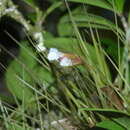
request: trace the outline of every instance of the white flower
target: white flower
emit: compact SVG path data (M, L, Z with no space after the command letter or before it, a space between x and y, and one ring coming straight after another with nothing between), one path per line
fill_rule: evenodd
M55 48L51 48L49 51L47 58L49 61L54 61L54 60L58 61L59 58L63 56L63 53L59 51L57 51L59 50Z
M57 50L59 49L54 48L50 48L47 58L49 61L58 61L61 67L62 66L63 67L72 66L73 64L71 59L65 56L65 53L63 53L59 51Z
M72 60L66 57L64 57L64 58L60 60L60 66L65 66L63 67L67 66L65 67L69 66L72 66L73 65Z

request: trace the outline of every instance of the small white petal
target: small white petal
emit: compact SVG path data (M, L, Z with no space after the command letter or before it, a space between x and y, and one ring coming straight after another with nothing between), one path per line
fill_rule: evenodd
M72 59L70 59L66 57L64 58L60 61L60 66L72 66L73 64L71 60Z
M47 58L49 61L53 61L56 60L56 61L61 57L63 56L63 53L58 51L56 48L50 48Z
M59 49L54 48L50 48L49 53L52 52L56 52L57 54L58 50Z

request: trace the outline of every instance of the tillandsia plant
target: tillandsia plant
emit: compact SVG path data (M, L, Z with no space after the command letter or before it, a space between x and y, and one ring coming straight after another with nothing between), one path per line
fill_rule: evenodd
M130 82L129 57L130 50L129 41L130 43L129 10L125 16L124 9L126 1L124 0L69 0L62 1L58 0L38 1L33 0L24 0L19 3L5 0L6 1L0 1L1 11L1 16L8 15L12 17L24 26L26 37L23 41L17 41L9 32L5 31L14 41L18 45L20 49L19 55L17 57L11 53L9 51L6 47L1 46L2 51L9 53L14 58L7 67L4 77L4 81L11 94L12 102L1 97L0 107L1 113L1 125L2 129L12 130L14 129L18 130L49 129L53 130L54 129L60 130L65 129L69 130L74 129L78 130L97 129L124 130L130 128L130 106L129 96L130 94L129 87ZM32 11L20 10L20 7L30 9ZM42 1L45 6L47 7L42 6Z

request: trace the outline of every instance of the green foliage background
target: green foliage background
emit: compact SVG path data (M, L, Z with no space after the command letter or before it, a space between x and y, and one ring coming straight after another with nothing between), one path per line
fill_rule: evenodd
M125 0L67 0L63 1L57 0L53 1L49 0L49 5L44 11L39 8L37 1L33 0L27 0L23 2L33 10L33 14L29 13L27 18L22 17L25 22L24 26L27 31L27 40L20 42L20 52L18 57L14 59L8 67L5 74L5 82L14 100L13 105L10 101L8 104L17 106L16 109L12 110L5 105L1 103L1 111L4 111L1 120L4 121L3 126L10 130L14 129L18 130L33 129L37 123L40 129L44 129L46 120L45 117L46 115L53 119L49 114L53 111L56 115L57 119L67 118L73 126L79 129L103 128L113 130L118 130L116 129L124 130L130 128L130 113L129 115L130 108L129 93L130 87L129 52L130 48L129 43L129 32L130 30L128 21L123 14ZM51 62L47 60L47 53L50 48L56 48L60 51L66 53L70 53L74 55L78 55L82 60L82 64L69 67L60 67L57 62ZM97 14L91 12L91 8L94 9L95 7L106 11L112 11L114 15L114 22L109 19ZM51 31L46 29L46 22L49 18L53 20L54 11L59 12L59 17L56 23L52 23L56 30L55 29L56 36ZM46 52L38 52L35 45L39 44L39 39L35 39L34 35L38 32L42 34L41 36L44 40L43 42L45 47L47 48ZM105 35L108 32L113 35L115 38ZM51 118L48 122L50 128L52 129ZM118 25L118 18L123 26ZM33 123L27 124L29 119ZM34 41L30 40L30 35ZM19 12L20 17L21 17L21 12ZM19 23L22 23L20 18ZM113 68L116 74L113 73ZM33 115L32 119L29 118ZM102 38L102 32L104 33Z

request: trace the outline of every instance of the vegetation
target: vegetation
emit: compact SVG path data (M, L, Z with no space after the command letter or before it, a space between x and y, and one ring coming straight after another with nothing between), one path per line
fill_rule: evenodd
M20 49L19 54L17 57L8 51L9 50L1 45L1 51L8 53L14 58L7 67L4 76L4 80L6 85L12 96L1 96L0 106L1 116L1 128L9 130L31 130L38 129L42 130L65 129L69 130L73 129L80 130L94 129L99 130L103 129L110 130L125 130L130 128L130 103L129 99L130 91L130 29L130 15L129 11L124 12L126 0L67 0L63 1L59 0L47 0L48 6L44 9L40 8L40 4L34 0L26 0L22 1L31 11L24 13L13 3L5 0L6 2L1 2L0 6L4 6L1 11L2 17L5 15L12 17L24 26L24 32L26 35L26 39L18 42L12 35L6 31L5 32L15 43Z

